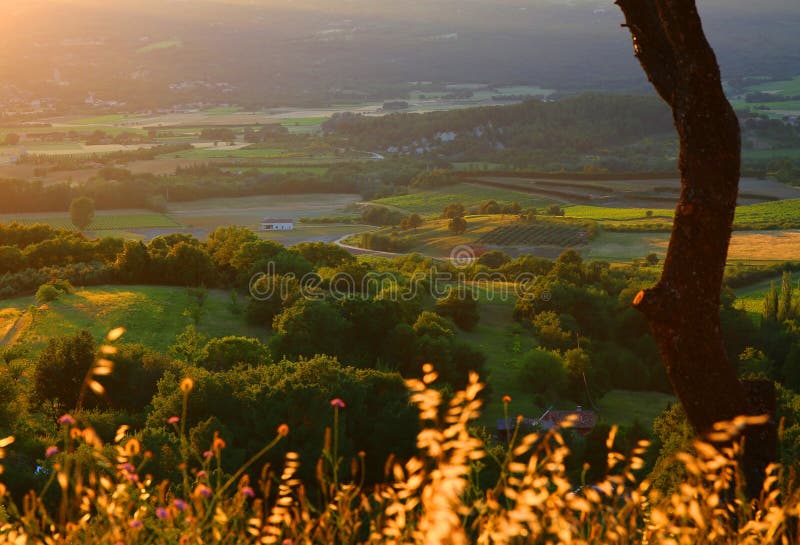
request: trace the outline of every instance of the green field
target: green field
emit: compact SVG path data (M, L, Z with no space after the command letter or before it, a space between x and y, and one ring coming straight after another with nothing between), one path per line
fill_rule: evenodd
M218 158L268 159L279 158L304 157L307 155L303 154L290 153L283 149L246 149L242 148L236 149L213 149L198 148L167 155L162 157L199 160L204 160Z
M673 209L643 208L619 208L577 205L575 206L569 206L564 208L566 217L599 221L609 220L614 221L622 221L648 219L647 213L652 211L652 218L672 218L674 213Z
M738 207L736 211L735 222L738 223L772 225L785 223L796 224L800 221L800 199L784 200Z
M775 277L763 280L745 287L734 290L736 295L736 300L735 304L736 308L741 308L749 312L760 315L763 311L765 297L770 288L771 284L774 283L780 288L781 280L781 275L776 275ZM796 287L798 281L800 281L800 273L793 273L793 281Z
M532 195L527 193L472 184L463 183L435 190L413 193L406 195L390 197L376 200L372 202L402 209L409 212L429 215L440 213L447 204L460 203L467 207L475 206L489 200L495 200L502 203L518 202L523 208L541 208L553 203L553 201Z
M174 342L175 338L191 321L182 312L193 302L184 288L153 286L103 286L76 290L73 294L65 295L47 305L48 309L38 312L32 323L28 307L34 303L33 296L4 301L4 320L20 320L13 333L14 339L4 339L0 343L10 341L26 343L40 349L50 337L71 334L83 328L91 330L96 339L100 339L112 328L122 326L127 329L123 341L141 343L163 352ZM210 336L245 335L264 338L267 332L247 325L243 314L232 311L229 292L209 289L209 296L204 306L206 312L197 329Z
M244 109L238 106L221 106L217 107L211 108L204 110L205 114L217 116L222 115L228 115L240 112Z
M790 80L772 81L747 87L750 92L773 92L785 96L795 96L800 95L800 76L797 76Z
M183 225L166 215L147 211L126 210L118 211L103 211L96 213L94 220L87 230L92 231L115 230L150 228L179 228ZM72 224L68 213L53 213L49 214L0 214L0 223L7 223L16 222L26 225L30 225L38 223L50 225L56 228L75 229Z
M800 199L787 199L737 207L735 219L736 224L767 228L783 226L788 228L800 224ZM620 208L589 206L569 206L564 208L567 217L600 221L623 221L646 220L648 211L652 212L652 219L671 219L673 215L673 210L650 208Z
M676 403L676 399L673 395L650 391L611 390L598 403L598 410L600 422L608 424L631 425L637 421L649 429L654 419L661 414L668 405Z
M182 46L182 41L177 39L167 40L154 43L148 45L138 49L136 52L142 54L151 52L161 50Z
M800 149L794 148L784 148L786 149L752 150L743 150L742 153L744 159L770 159L785 158L800 159Z

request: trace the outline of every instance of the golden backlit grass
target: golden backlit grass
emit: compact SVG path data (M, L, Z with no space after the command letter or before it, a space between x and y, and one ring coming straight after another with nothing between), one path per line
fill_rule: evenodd
M352 461L352 479L340 481L342 461L337 452L339 410L351 410L342 399L331 400L335 425L327 434L317 473L321 493L312 500L296 471L304 461L289 451L281 468L265 467L256 483L244 471L290 432L286 425L279 426L274 439L232 476L219 474L219 459L225 455L225 442L216 435L202 458L189 452L185 429L186 411L167 422L180 442L182 483L158 483L140 470L149 455L125 425L120 428L112 445L103 445L94 430L67 414L61 418L62 440L47 449L45 466L51 477L42 494L30 493L20 507L6 501L8 515L0 525L0 543L164 544L168 543L275 544L410 544L441 545L541 543L620 544L764 544L796 542L800 496L795 492L781 492L782 468L770 466L761 498L751 503L740 494L740 475L734 458L740 453L737 444L719 449L703 441L694 444L697 455L677 454L688 475L676 492L665 497L638 475L649 442L640 440L630 453L615 450L616 427L608 434L607 478L576 491L566 477L565 460L570 453L558 432L512 437L508 447L489 446L473 434L471 424L479 414L481 385L473 373L466 388L447 398L433 385L437 377L432 365L425 364L423 379L407 381L421 420L417 455L406 461L388 460L386 482L369 489L362 487L363 455ZM488 489L477 488L475 477L481 466L496 464L500 472L496 484ZM717 441L733 438L752 419L740 418L716 428ZM94 376L111 373L114 366L101 359L86 378L90 389ZM0 459L13 444L13 438L0 439ZM186 399L191 393L193 382L187 378L180 385ZM48 490L58 491L59 503L43 501ZM112 334L102 353L113 358Z

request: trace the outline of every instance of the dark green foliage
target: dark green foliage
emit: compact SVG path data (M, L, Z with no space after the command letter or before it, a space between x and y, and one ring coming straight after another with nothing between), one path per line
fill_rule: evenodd
M569 385L567 371L562 357L558 353L536 348L532 350L523 356L519 366L519 380L535 393L545 395L553 400L565 394Z
M101 399L94 399L90 406L108 407L113 410L126 411L130 414L136 414L142 412L149 404L156 391L157 384L170 365L169 358L158 352L139 344L123 344L113 357L114 365L113 371L108 377L104 377L102 381L106 388L106 395ZM121 422L129 424L132 422Z
M419 189L432 189L439 188L458 183L460 180L449 171L441 169L437 169L429 172L422 172L413 178L409 185Z
M492 250L481 255L477 260L477 264L485 266L491 269L497 269L511 261L511 257L502 251L496 250Z
M337 267L355 261L355 257L345 249L335 244L320 242L303 242L291 248L315 267Z
M449 204L443 209L442 218L447 219L453 219L458 217L462 217L465 213L465 209L463 205L459 203L453 203Z
M86 197L79 197L72 200L69 210L70 214L71 222L81 231L87 228L93 221L95 213L95 203L93 199Z
M654 448L658 449L658 457L651 475L651 479L655 487L665 493L670 493L675 491L685 479L686 467L674 456L679 452L693 453L694 449L692 445L695 435L680 404L676 404L668 407L655 421L653 427L656 438Z
M452 232L456 234L460 234L464 233L467 229L468 225L466 219L462 217L455 217L448 222L448 229Z
M57 410L61 411L75 408L81 391L83 382L95 359L96 345L89 331L83 330L72 336L51 338L38 357L34 374L33 396L38 403L50 402Z
M417 428L416 415L409 405L407 391L399 375L370 370L359 370L341 365L327 355L297 362L284 361L278 364L218 372L190 368L179 374L168 374L159 386L159 392L153 401L154 409L148 420L149 434L155 439L169 417L180 414L183 395L179 388L180 379L186 374L194 379L195 386L189 397L187 428L192 436L208 437L216 428L228 443L223 460L224 467L230 472L274 438L278 426L287 423L291 432L276 450L270 452L263 462L271 461L277 464L287 450L298 452L304 460L315 460L321 455L325 427L333 426L333 413L329 402L334 398L342 398L348 406L340 412L340 454L348 461L360 451L367 452L368 476L371 482L382 475L383 466L390 453L403 458L411 453ZM304 466L306 475L313 475L314 463L310 462ZM209 444L197 439L204 449Z
M242 337L229 336L210 340L204 350L204 357L198 361L200 366L213 371L222 371L230 369L238 364L259 365L270 363L269 353L265 346L257 339Z
M450 318L461 329L467 331L471 331L477 324L480 319L477 295L469 288L462 286L456 288L450 289L446 297L437 300L436 305L436 312L442 316Z

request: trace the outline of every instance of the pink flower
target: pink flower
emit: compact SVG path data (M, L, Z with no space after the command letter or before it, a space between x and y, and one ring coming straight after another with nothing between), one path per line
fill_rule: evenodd
M165 508L161 507L156 509L156 516L160 519L164 519L169 518L169 514L167 510Z
M212 451L208 450L204 452L203 453L203 457L206 458L211 458L215 455L214 454Z
M75 419L69 414L64 414L64 415L60 417L58 421L60 424L67 425L74 425L75 423Z
M49 446L46 450L45 454L48 458L58 453L59 451L58 447L54 446Z
M203 478L206 476L206 472L203 470L201 470L197 472L196 476L198 479Z
M211 497L211 489L207 486L202 484L198 484L194 491L194 496L202 496L207 499Z
M181 511L185 510L187 506L186 502L181 499L175 499L174 501L173 499L173 504L175 507Z
M244 486L240 491L243 495L249 498L253 498L255 497L255 493L253 489L248 486Z
M135 529L140 528L144 525L142 521L137 519L134 519L128 522L130 527Z
M170 424L177 424L180 420L181 419L177 416L172 416L166 421Z
M340 398L336 398L330 401L330 403L333 407L342 409L346 407L346 406L345 402L341 399Z

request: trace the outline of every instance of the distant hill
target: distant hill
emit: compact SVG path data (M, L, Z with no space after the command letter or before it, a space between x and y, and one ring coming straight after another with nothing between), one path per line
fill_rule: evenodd
M423 2L418 0L333 2L326 0L117 0L108 3L97 0L30 0L7 8L0 25L0 97L56 98L67 104L83 104L87 99L124 101L133 107L152 107L203 101L259 105L302 104L370 98L377 100L401 98L408 81L421 81L537 84L552 89L615 89L650 91L631 52L628 33L618 26L623 17L610 1L442 0ZM800 27L800 6L794 0L771 0L756 3L737 0L709 0L701 4L706 28L722 62L724 75L732 81L745 76L786 77L800 73L796 28Z

